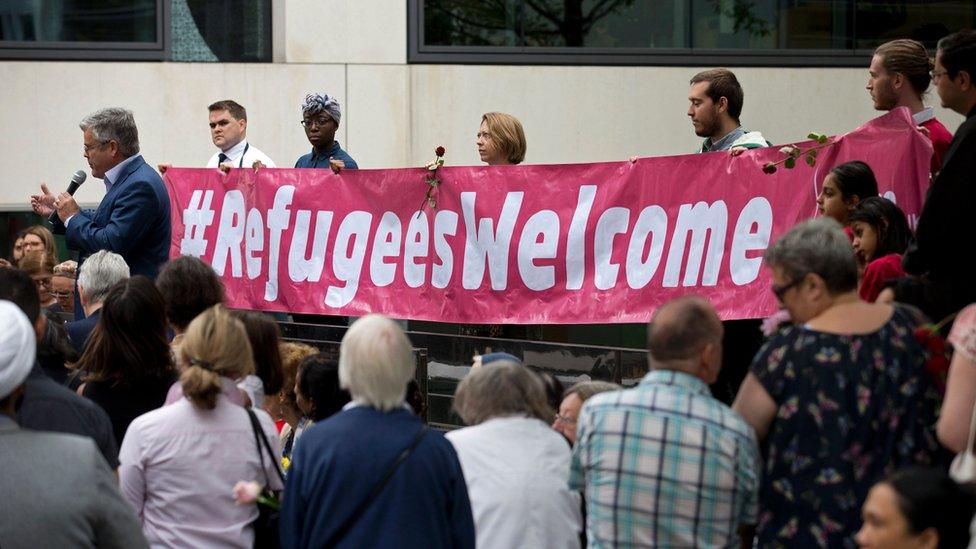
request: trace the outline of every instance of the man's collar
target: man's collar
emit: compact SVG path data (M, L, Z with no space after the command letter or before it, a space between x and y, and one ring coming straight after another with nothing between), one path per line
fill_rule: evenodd
M229 158L236 158L247 145L246 139L242 139L239 143L230 148L231 149L220 151L224 154Z
M111 188L118 180L123 170L137 158L141 155L136 154L123 160L112 168L105 172L104 180L108 188Z
M675 370L657 369L659 370L651 370L640 382L641 385L648 385L652 384L661 385L670 385L682 387L701 394L710 394L708 386L699 378L687 373Z
M352 400L344 405L341 410L344 411L356 408L371 408L376 409L370 405L364 402L356 400ZM413 413L413 411L406 402L403 402L400 407L401 408L409 412ZM392 410L395 411L396 409Z
M745 133L741 125L735 128L722 137L714 141L710 138L706 138L702 148L709 152L727 149L726 145L733 142Z
M92 305L92 310L85 314L85 318L90 318L97 315L100 315L100 311L104 304L104 302L99 302Z
M912 115L913 120L916 125L920 125L926 122L935 118L934 111L933 107L929 106L924 108L919 112Z

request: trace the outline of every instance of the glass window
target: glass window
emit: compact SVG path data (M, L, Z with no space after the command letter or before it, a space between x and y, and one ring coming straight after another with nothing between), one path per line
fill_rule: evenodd
M860 49L873 49L884 42L898 38L912 38L925 43L927 47L933 48L939 38L963 28L972 28L976 22L976 2L916 0L912 1L866 1L860 0L856 2L855 26L856 47Z
M749 2L737 0L694 0L691 4L693 25L691 48L696 49L779 50L843 50L851 48L848 1L844 0L813 0L801 2L785 2L774 0L756 0Z
M970 0L906 0L884 1L852 0L658 0L653 2L628 0L414 0L410 1L410 60L416 62L495 62L532 63L715 64L734 59L736 64L864 65L866 55L878 45L893 38L908 37L918 39L931 49L942 35L976 25L976 4Z
M272 58L271 0L0 0L0 58L76 60L162 60L208 62L270 62Z
M157 41L157 0L6 0L0 2L0 40L16 42L93 42L97 43L118 42L152 43Z
M176 61L213 62L268 62L272 61L271 40L271 0L172 0L172 15L171 19L172 39L171 60Z
M425 4L425 39L427 45L440 45L558 47L642 48L679 46L684 41L685 15L680 2L563 2L508 0L501 2L484 2L480 0L428 0Z

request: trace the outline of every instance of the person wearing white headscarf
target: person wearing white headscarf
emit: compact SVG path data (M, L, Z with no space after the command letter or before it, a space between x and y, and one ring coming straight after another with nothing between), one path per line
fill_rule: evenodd
M0 332L0 402L5 406L13 406L13 402L19 395L14 395L21 387L29 374L34 364L36 353L36 334L32 325L24 313L15 305L9 301L0 300L0 325L5 326ZM4 416L0 414L0 430L4 424ZM15 398L8 398L13 394Z
M36 353L36 333L26 315L13 303L0 299L0 381L0 461L3 465L3 473L0 477L0 514L0 547L79 547L144 548L148 547L132 508L122 499L113 473L93 441L86 437L20 429L14 419L26 380L34 365Z

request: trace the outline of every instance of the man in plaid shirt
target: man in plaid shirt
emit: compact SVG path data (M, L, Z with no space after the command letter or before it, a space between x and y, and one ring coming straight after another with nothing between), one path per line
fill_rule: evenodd
M738 414L711 396L708 385L716 380L721 366L723 325L708 301L697 297L681 297L660 307L647 330L652 369L634 389L598 394L584 404L578 420L578 440L573 452L570 488L585 491L587 517L586 530L590 547L722 547L751 546L752 529L757 517L757 495L760 477L760 458L754 432Z

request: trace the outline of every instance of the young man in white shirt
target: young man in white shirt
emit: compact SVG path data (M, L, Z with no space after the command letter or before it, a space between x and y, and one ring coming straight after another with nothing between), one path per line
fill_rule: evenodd
M208 168L276 167L273 161L263 152L249 144L246 139L247 117L245 108L233 100L222 100L209 105L209 123L213 144L219 148L218 152L214 153L207 164Z

